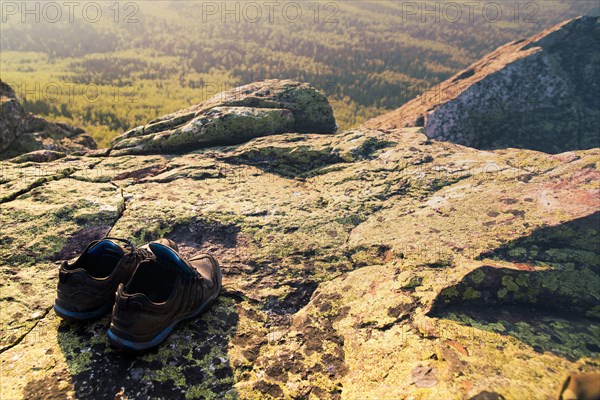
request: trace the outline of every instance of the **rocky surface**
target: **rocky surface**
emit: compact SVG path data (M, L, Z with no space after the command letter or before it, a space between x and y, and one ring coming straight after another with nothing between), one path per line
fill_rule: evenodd
M324 96L308 84L287 80L268 80L239 87L219 94L204 102L184 110L158 118L143 126L137 127L114 139L112 155L138 154L183 153L200 148L215 145L239 144L256 137L291 132L308 133L334 133L337 128L331 107Z
M40 117L35 116L27 112L20 103L13 89L8 85L0 81L0 159L7 159L24 153L41 150L46 150L62 152L84 151L97 148L93 139L82 130L66 124L49 122Z
M560 24L528 39L516 41L503 46L454 76L396 110L367 122L362 126L377 129L408 127L423 127L428 137L483 149L514 147L557 153L570 150L594 148L600 146L600 134L597 128L600 123L600 29L598 17L581 17Z
M555 398L567 373L600 369L599 311L600 253L598 246L600 153L598 149L553 155L521 150L482 151L429 140L418 127L385 131L361 129L332 135L287 134L258 138L241 145L207 148L181 155L68 156L49 162L0 163L2 174L1 294L2 322L2 398L133 398L309 398L314 399L469 398L483 392L498 393L508 399ZM111 349L106 339L109 316L85 326L61 322L51 310L59 260L75 256L88 241L108 234L132 238L138 244L163 236L177 240L186 256L202 250L216 254L224 268L224 292L213 308L202 317L184 324L159 348L138 357Z

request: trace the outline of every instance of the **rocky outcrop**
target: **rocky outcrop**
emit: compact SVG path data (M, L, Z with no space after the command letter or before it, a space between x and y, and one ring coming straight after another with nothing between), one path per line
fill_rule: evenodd
M96 142L81 129L62 123L52 123L31 114L24 110L13 90L10 86L0 81L0 159L10 158L25 153L40 150L48 150L64 152L82 151L96 148Z
M597 128L600 123L600 52L600 26L597 17L581 17L560 24L528 39L510 43L498 49L454 76L396 110L367 122L362 126L379 129L406 127L422 127L428 137L483 149L514 147L532 149L553 153L579 149L587 149L600 146L600 134Z
M180 153L208 146L244 143L252 138L289 132L334 133L337 128L331 107L325 97L308 84L285 80L268 80L239 87L219 94L204 102L184 110L158 118L143 126L137 127L115 139L113 143L112 155L141 154Z
M22 127L26 126L25 122L27 115L16 99L16 96L12 88L0 81L0 149L0 153L6 150L22 132Z

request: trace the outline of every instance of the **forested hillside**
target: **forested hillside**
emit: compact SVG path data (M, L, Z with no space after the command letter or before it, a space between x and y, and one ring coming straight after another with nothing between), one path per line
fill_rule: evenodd
M330 97L340 127L347 128L400 105L469 64L501 44L530 35L557 22L582 14L597 13L596 1L555 0L549 1L492 2L488 1L430 2L379 1L309 2L212 2L190 1L95 2L101 9L83 5L70 9L60 3L57 9L32 4L26 13L19 2L2 2L2 21L0 25L1 79L13 86L29 110L55 120L69 122L87 129L101 145L106 145L115 135L155 117L199 102L219 92L244 83L270 78L287 78L310 82Z

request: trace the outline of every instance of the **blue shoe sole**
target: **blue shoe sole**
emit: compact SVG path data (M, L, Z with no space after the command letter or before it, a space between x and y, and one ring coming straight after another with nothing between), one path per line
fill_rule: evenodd
M76 312L67 310L59 306L55 303L53 306L55 313L60 317L67 320L75 321L80 322L98 318L102 316L112 309L112 304L108 304L101 307L95 310L84 312Z
M211 306L217 298L219 293L217 292L216 296L205 303L196 311L191 315L177 320L167 327L151 340L144 342L136 342L124 339L118 336L109 328L107 335L110 343L114 346L125 350L136 351L143 351L154 347L162 343L169 335L173 330L177 324L185 320L191 319L196 317Z

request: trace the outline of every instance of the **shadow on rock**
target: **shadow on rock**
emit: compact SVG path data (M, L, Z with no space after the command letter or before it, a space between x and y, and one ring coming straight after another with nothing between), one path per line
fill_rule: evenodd
M501 246L494 250L481 254L478 259L490 258L508 261L513 263L546 264L559 268L572 268L578 270L588 268L596 275L600 275L600 236L598 231L600 227L600 212L596 212L587 216L554 226L539 228L529 235L515 240Z
M175 226L171 232L167 236L178 244L180 248L180 253L185 256L190 256L198 252L209 252L221 260L226 253L237 252L238 250L240 238L239 236L241 228L235 224L223 224L216 220L200 219Z
M600 223L600 212L552 227L540 228L528 236L517 239L479 257L490 265L483 266L469 273L457 284L443 289L436 298L429 314L436 317L449 319L481 329L510 335L530 345L538 352L548 351L569 359L600 356L600 260L600 243L598 239L598 227ZM503 268L494 266L494 261L511 262L517 268Z
M110 322L109 316L88 325L73 324L63 321L58 330L58 342L67 362L77 399L110 399L121 398L136 399L159 398L177 399L202 398L236 398L237 394L233 388L234 379L228 356L229 343L236 331L239 319L237 307L232 299L221 296L217 302L204 314L199 318L181 323L170 337L158 347L146 353L136 354L120 351L111 347L106 338L106 332Z

